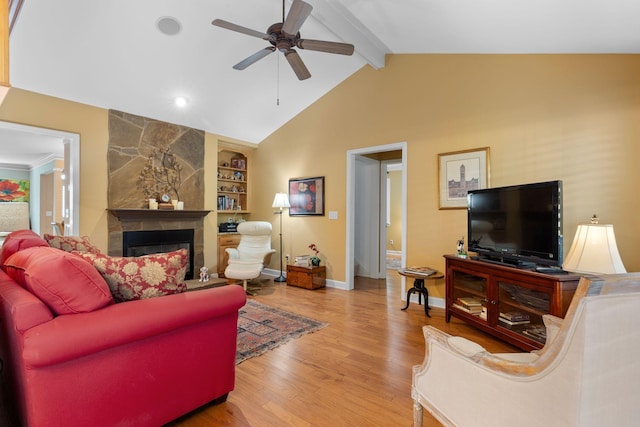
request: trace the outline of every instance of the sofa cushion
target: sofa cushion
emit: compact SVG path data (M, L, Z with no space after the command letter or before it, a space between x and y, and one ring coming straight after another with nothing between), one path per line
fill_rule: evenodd
M90 312L114 303L113 298L105 281L90 263L72 254L47 246L45 247L35 247L24 249L13 254L5 262L6 271L9 276L44 302L56 315Z
M75 254L91 262L102 275L106 281L116 301L119 302L142 299L184 292L187 288L184 279L186 272L188 250L180 249L173 252L152 254L136 257L113 257L102 254L96 254L85 252L72 252Z
M51 247L61 249L68 252L75 251L98 253L102 253L96 246L92 244L87 236L55 236L48 234L44 234L44 238Z
M0 264L4 270L5 261L13 254L21 250L32 247L44 247L48 246L47 242L34 232L28 229L21 229L23 230L18 230L11 233L5 238L0 255Z

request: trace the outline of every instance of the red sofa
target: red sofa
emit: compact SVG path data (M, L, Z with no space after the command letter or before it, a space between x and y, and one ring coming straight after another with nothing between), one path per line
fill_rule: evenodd
M92 264L62 250L46 247L46 242L31 232L7 238L0 254L0 335L0 352L3 389L11 392L22 426L160 426L209 402L223 402L234 387L238 311L247 301L242 287L228 286L114 304L98 282L78 294L78 299L68 293L76 290L75 285L94 273L84 267ZM49 270L49 277L37 277L36 268L26 255L32 252L63 264ZM98 295L100 308L88 306L86 295ZM49 293L44 300L38 297L44 289ZM24 269L15 269L16 262L26 265ZM17 261L10 254L20 252ZM67 314L55 314L60 310L67 310ZM51 304L50 296L59 299ZM13 259L13 270L7 267Z

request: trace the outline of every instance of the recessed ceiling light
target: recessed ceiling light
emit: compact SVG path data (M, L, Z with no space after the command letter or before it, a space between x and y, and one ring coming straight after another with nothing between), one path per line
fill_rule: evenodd
M179 96L180 97L176 97L174 101L177 107L185 107L187 104L187 100L185 97Z
M157 26L160 32L166 35L172 36L178 34L181 30L181 25L179 21L175 18L171 17L161 17L157 22Z

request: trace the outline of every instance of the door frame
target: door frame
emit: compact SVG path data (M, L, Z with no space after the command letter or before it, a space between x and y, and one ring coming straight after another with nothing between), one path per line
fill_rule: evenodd
M407 219L407 142L403 141L384 145L348 150L347 155L346 200L346 234L345 244L346 248L345 261L345 289L350 291L354 289L355 217L355 204L356 182L355 177L356 157L364 155L393 151L401 151L402 177L402 192L401 196L402 210L402 225L401 266L406 265ZM406 286L404 276L402 279L402 295Z
M80 135L73 133L8 122L4 121L0 121L0 128L15 131L23 132L37 138L43 136L59 138L64 145L64 158L66 175L66 193L65 197L68 202L68 221L65 221L64 235L80 235L79 226L80 164Z
M380 162L381 167L380 178L380 187L381 191L380 195L381 199L380 208L380 216L382 220L380 222L380 248L379 253L380 261L379 261L382 271L382 278L386 278L387 271L386 266L387 257L386 254L386 247L388 240L388 236L387 231L388 227L387 223L388 215L390 207L388 198L390 194L388 186L388 173L391 167L392 169L402 171L403 169L401 161L397 160L384 160ZM401 213L401 227L403 227L406 219L404 215L404 206ZM403 256L404 252L401 244L401 256Z

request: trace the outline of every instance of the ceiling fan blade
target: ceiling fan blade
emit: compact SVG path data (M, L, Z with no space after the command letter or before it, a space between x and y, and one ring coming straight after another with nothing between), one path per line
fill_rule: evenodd
M313 8L311 5L301 0L293 0L291 7L282 28L282 32L291 37L295 36L299 31L301 27L310 14Z
M300 39L296 44L296 46L302 49L325 52L335 54L352 55L354 51L354 46L351 44L335 42L317 40L305 39Z
M291 49L284 53L285 57L289 63L299 80L303 80L307 79L311 77L311 75L309 71L296 51Z
M212 25L244 34L255 37L270 41L275 41L274 37L268 34L254 30L223 20L219 19L212 20Z
M233 69L239 70L243 70L254 63L270 54L276 50L274 46L262 49L233 66Z

